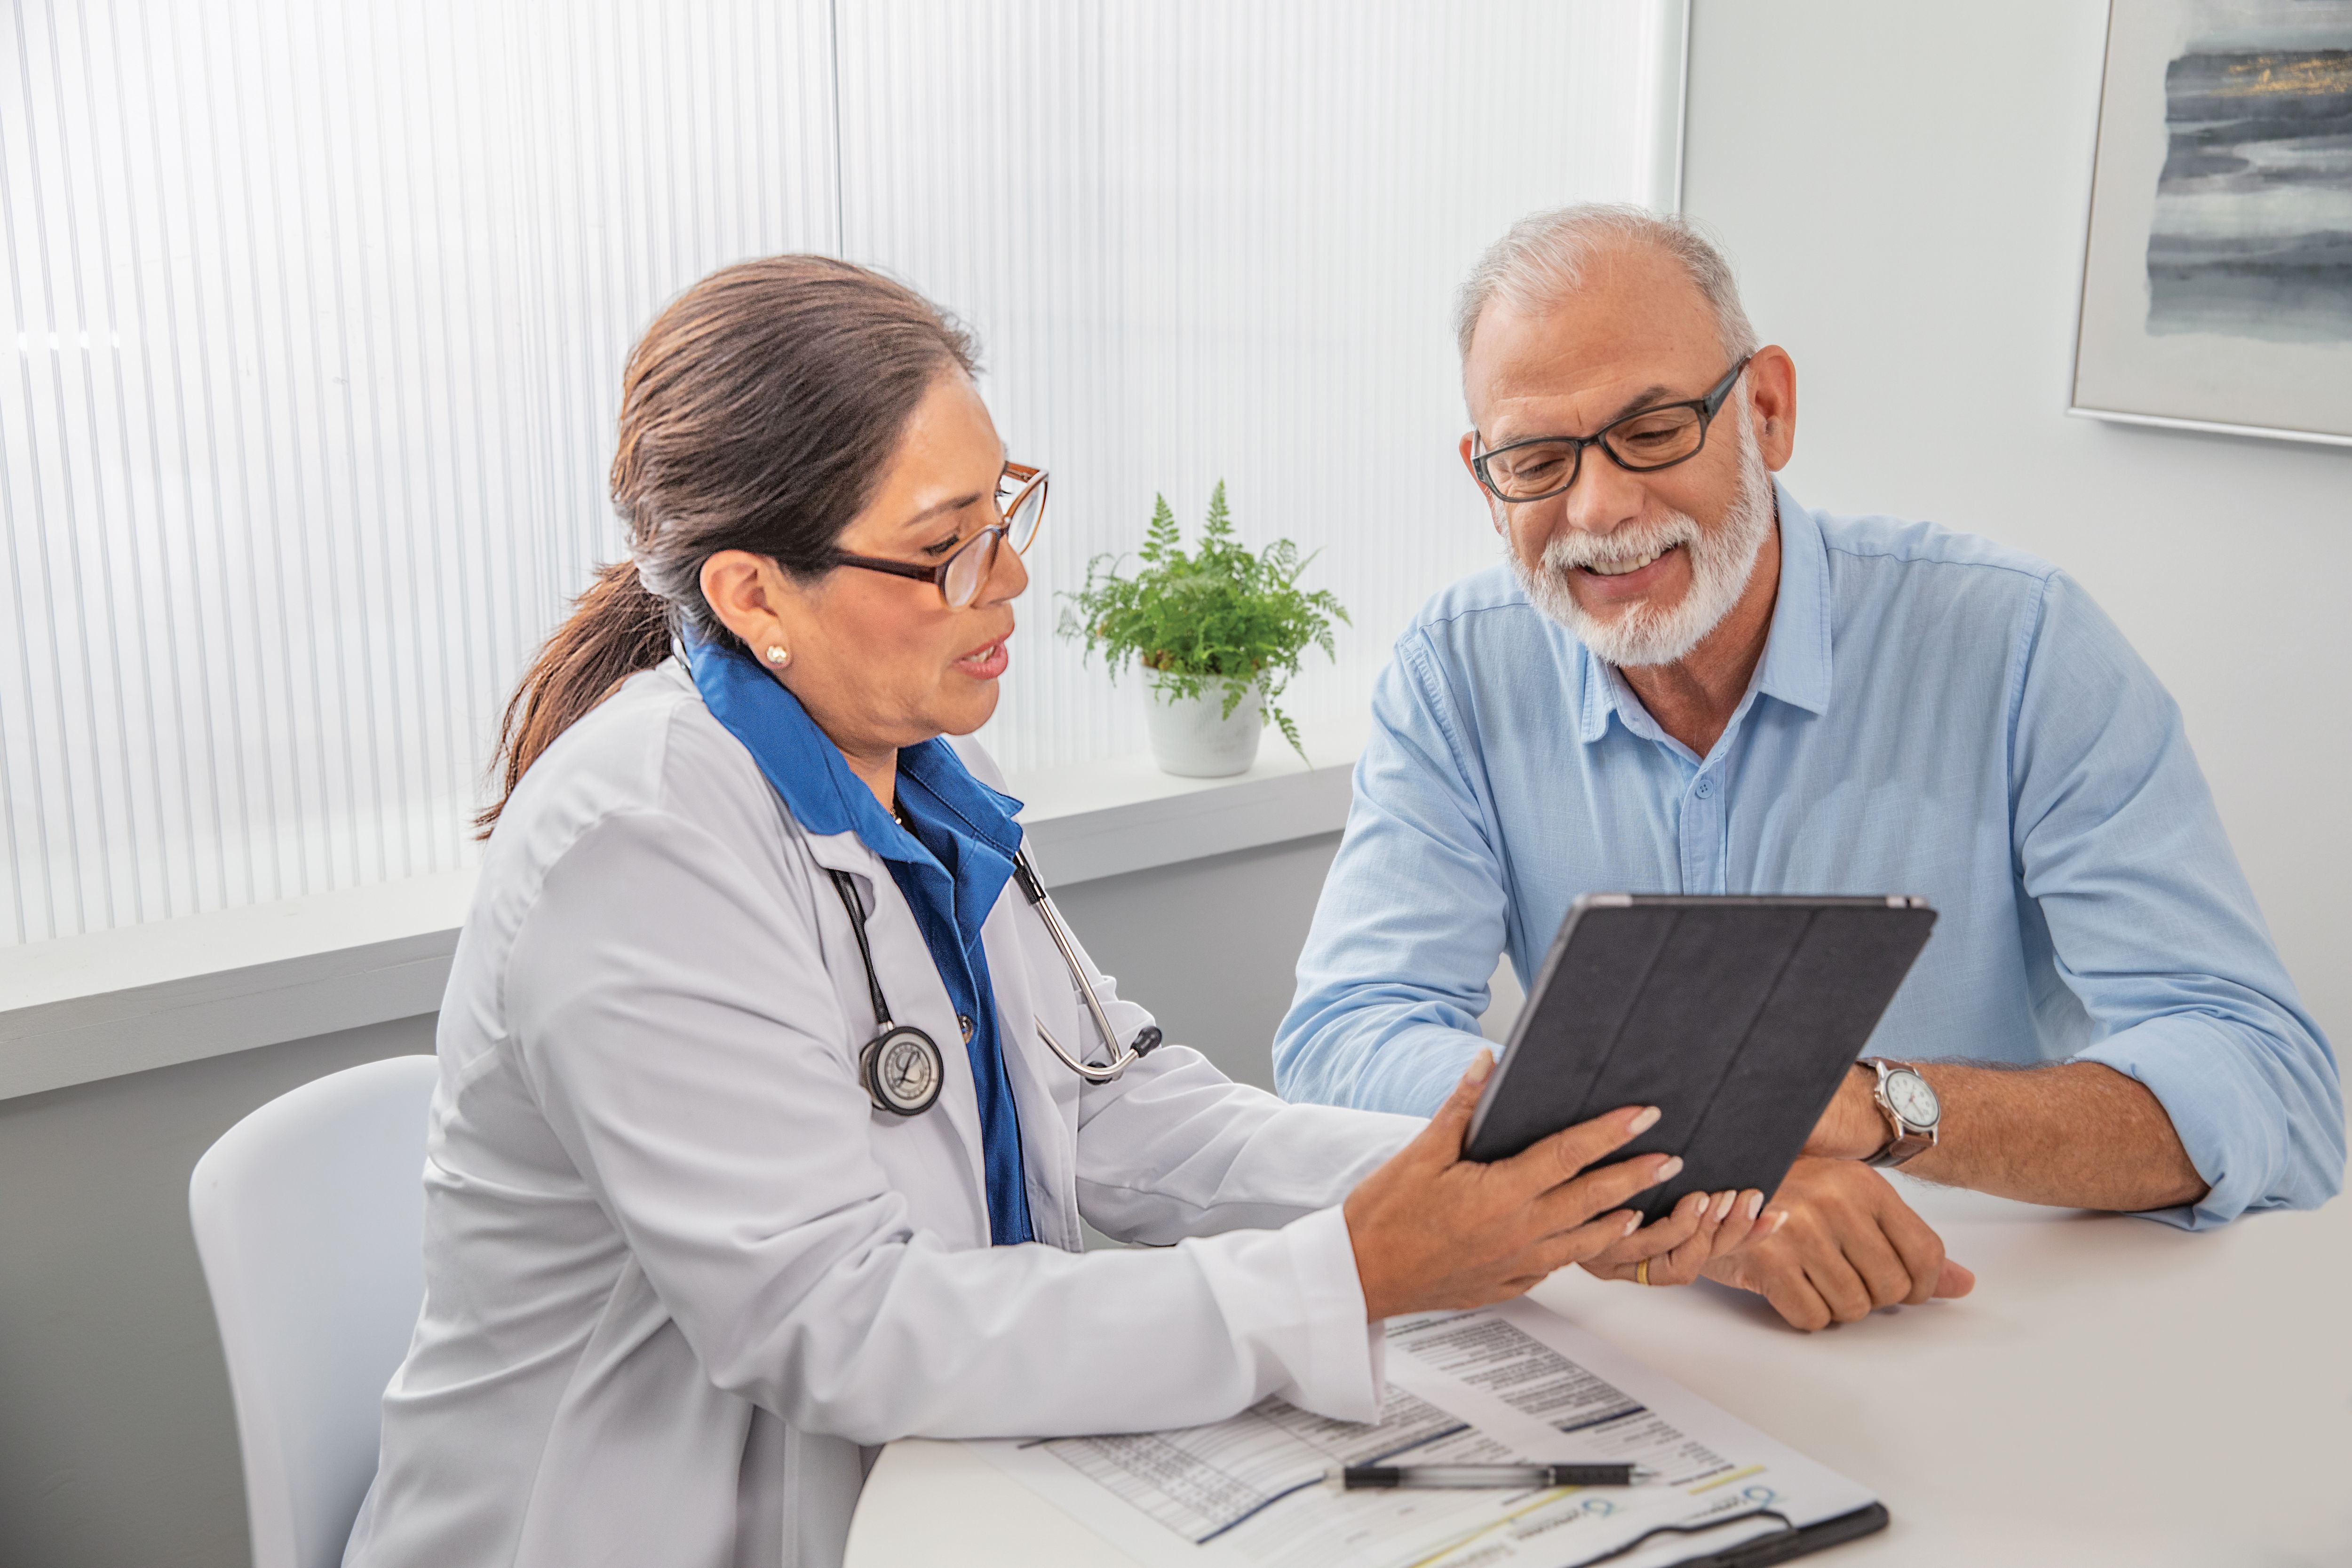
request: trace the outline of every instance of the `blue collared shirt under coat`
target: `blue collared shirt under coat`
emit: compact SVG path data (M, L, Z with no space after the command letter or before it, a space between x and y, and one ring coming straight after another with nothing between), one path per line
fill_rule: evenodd
M911 834L850 769L839 748L817 727L797 698L747 656L707 641L689 639L685 651L698 688L714 716L747 747L797 822L814 835L852 832L887 864L908 902L962 1025L982 1124L984 1176L992 1239L999 1246L1032 1240L1017 1113L1004 1063L981 927L1010 877L1022 834L1014 818L1022 804L975 780L944 741L936 738L899 751L897 798L916 829ZM890 979L882 977L886 1002Z
M2340 1189L2347 1153L2338 1064L2278 958L2168 693L2078 584L2046 562L1921 522L1809 513L1780 487L1781 573L1769 643L1746 696L1705 758L1663 732L1618 673L1530 604L1505 566L1465 580L1434 597L1401 638L1379 682L1348 828L1299 964L1297 995L1274 1045L1277 1082L1286 1097L1426 1114L1436 1107L1475 1049L1498 952L1526 982L1577 895L1597 892L1924 894L1941 914L1931 940L1869 1044L1872 1054L2026 1063L2069 1059L2102 1062L2145 1083L2164 1105L2210 1192L2200 1204L2157 1217L2198 1227L2253 1208L2315 1206Z

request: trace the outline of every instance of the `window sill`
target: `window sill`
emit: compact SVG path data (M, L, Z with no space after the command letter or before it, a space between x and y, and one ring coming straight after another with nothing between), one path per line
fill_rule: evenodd
M438 1006L477 874L469 869L0 949L0 1100L435 1011ZM1161 773L1145 754L1013 776L1008 779L1048 884L1058 887L1339 831L1349 809L1351 768L1364 734L1360 727L1309 747L1311 769L1270 733L1255 767L1230 779L1182 779Z
M1030 833L1042 878L1054 888L1341 830L1351 801L1352 769L1367 733L1361 726L1327 726L1328 739L1308 738L1310 767L1269 729L1255 764L1244 774L1224 779L1181 779L1161 772L1148 754L1140 753L1007 778L1006 790L1025 804L1020 819Z

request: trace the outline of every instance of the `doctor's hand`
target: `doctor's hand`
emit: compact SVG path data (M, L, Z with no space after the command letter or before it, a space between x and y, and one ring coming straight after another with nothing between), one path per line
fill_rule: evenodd
M1762 1294L1791 1326L1811 1333L1834 1322L1855 1322L1880 1307L1966 1295L1976 1282L1971 1271L1947 1258L1942 1241L1878 1171L1856 1161L1800 1156L1775 1194L1765 1217L1785 1212L1786 1223L1727 1258L1710 1262L1701 1270L1708 1279Z
M1631 1234L1581 1266L1599 1278L1657 1286L1689 1284L1709 1265L1776 1231L1788 1219L1785 1209L1762 1213L1766 1196L1759 1189L1687 1193L1666 1216Z
M1589 1166L1656 1123L1655 1108L1627 1107L1563 1130L1507 1160L1484 1165L1463 1159L1463 1146L1482 1086L1493 1067L1492 1052L1482 1050L1442 1108L1414 1140L1355 1186L1343 1210L1370 1320L1425 1310L1474 1308L1520 1295L1559 1268L1595 1257L1635 1230L1640 1217L1618 1206L1680 1170L1679 1158L1650 1154L1587 1172Z

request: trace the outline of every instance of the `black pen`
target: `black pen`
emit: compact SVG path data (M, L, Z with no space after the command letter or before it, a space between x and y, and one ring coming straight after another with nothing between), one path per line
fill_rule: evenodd
M1327 1471L1326 1484L1339 1490L1395 1489L1537 1489L1551 1487L1629 1486L1656 1475L1656 1471L1629 1464L1498 1464L1487 1465L1349 1466Z

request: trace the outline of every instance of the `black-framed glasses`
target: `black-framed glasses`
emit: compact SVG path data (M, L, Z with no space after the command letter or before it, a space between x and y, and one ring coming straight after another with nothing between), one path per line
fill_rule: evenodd
M999 488L1000 521L977 532L947 559L929 566L837 551L833 555L834 565L854 567L934 583L948 607L961 609L971 606L994 570L1000 541L1008 543L1016 554L1024 553L1034 538L1042 520L1049 476L1045 470L1010 462L1004 465ZM1004 486L1016 486L1007 498Z
M1529 438L1475 455L1471 464L1481 484L1501 502L1520 503L1547 499L1568 491L1578 477L1584 449L1598 445L1620 468L1637 473L1656 472L1692 458L1703 449L1710 424L1752 356L1743 357L1703 397L1646 408L1625 415L1588 437L1546 436Z

